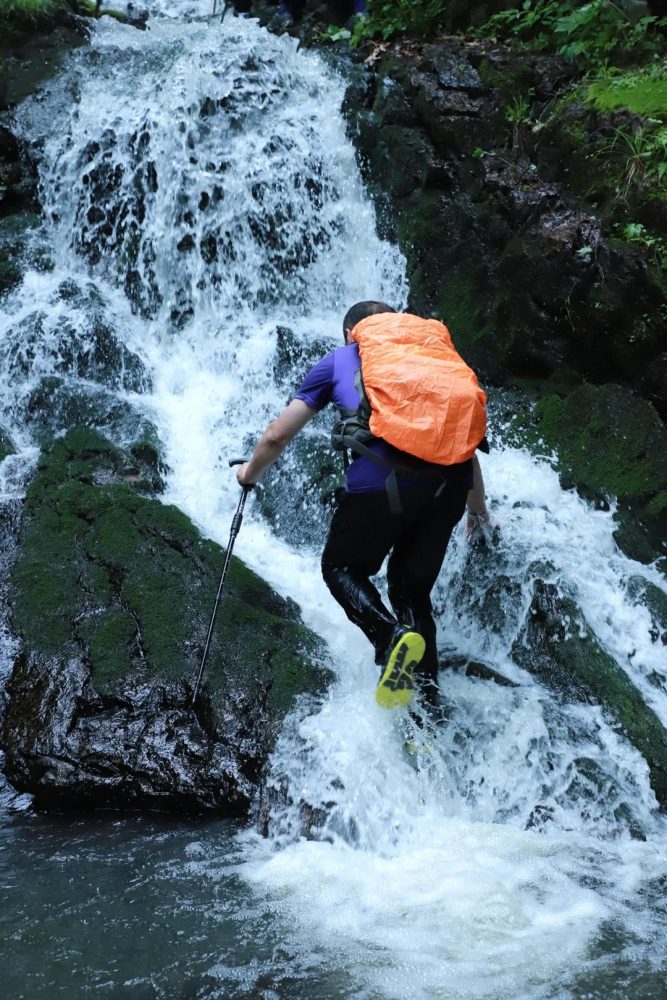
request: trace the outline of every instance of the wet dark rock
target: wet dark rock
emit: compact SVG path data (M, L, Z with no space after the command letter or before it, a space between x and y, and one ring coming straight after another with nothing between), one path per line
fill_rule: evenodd
M334 417L325 414L318 418L292 443L289 453L267 473L256 492L258 506L277 534L294 546L309 545L320 547L325 536L335 507L337 490L344 485L344 471L342 455L332 451L330 440L330 425Z
M121 398L115 393L92 383L53 376L44 376L20 403L16 415L29 430L38 444L46 444L59 434L74 426L93 428L107 434L117 442L128 444L140 439L157 440L155 427L139 407Z
M0 124L0 216L25 211L37 211L37 173L36 166L25 144L6 126Z
M21 283L25 269L31 267L40 271L47 271L53 268L48 248L40 237L38 230L41 218L33 211L20 211L0 219L0 297L5 293L10 291Z
M510 385L520 380L537 397L584 383L616 383L642 393L663 420L666 412L667 276L648 247L620 239L629 214L652 232L666 232L660 199L639 188L619 199L623 165L603 150L618 128L636 128L643 120L627 111L599 112L586 99L587 83L575 88L577 67L556 57L535 55L484 42L444 37L433 43L404 42L377 49L366 67L354 64L345 111L367 185L376 201L380 235L398 242L407 257L411 311L440 317L448 325L459 350L487 384ZM621 519L638 524L627 550L649 560L661 551L665 525L654 523L655 504L649 495L637 506L624 490L620 491ZM593 481L580 462L569 480L589 496L614 493L609 476ZM609 446L604 458L612 465L616 433L610 400ZM554 432L548 443L559 450L561 438Z
M151 388L150 376L140 358L123 343L122 335L104 315L104 306L95 287L82 288L73 281L64 281L55 295L54 307L60 299L72 306L71 315L64 315L57 326L52 326L48 315L40 310L30 314L12 329L3 348L8 360L8 375L24 378L39 365L55 375L93 382L103 387L130 392L149 392Z
M609 240L609 225L593 204L586 206L564 172L568 164L567 141L552 142L560 172L546 169L544 149L551 139L545 130L530 130L540 104L553 103L575 72L557 59L520 54L448 37L435 44L393 46L378 60L365 89L355 80L356 107L349 101L348 118L369 186L379 202L383 232L397 238L408 259L411 288L410 308L417 312L442 316L467 359L489 380L502 383L516 375L544 378L570 376L601 382L610 379L622 382L641 378L661 349L667 329L667 282L642 249ZM519 96L530 94L525 123L510 124L506 111ZM562 111L585 117L593 112L580 106ZM589 187L592 174L589 142L585 169ZM654 377L652 393L660 395L659 381Z
M466 657L455 654L441 652L439 658L440 671L451 671L464 674L466 676L494 682L500 686L514 688L520 686L515 682L482 662L471 660Z
M309 370L316 362L334 349L330 341L319 340L311 341L299 340L290 327L276 327L276 347L273 364L273 371L276 381L284 383L287 391L294 391L295 386L299 385Z
M126 141L121 142L113 129L107 129L99 139L88 144L81 154L82 187L75 220L77 250L95 265L107 258L115 271L120 265L119 276L132 305L141 315L152 316L162 303L162 295L157 283L155 268L155 251L150 239L142 237L142 226L157 191L157 173L155 163L151 156L151 135L147 124L143 123Z
M8 433L0 425L0 462L9 455L14 454L15 450L13 443Z
M149 475L136 456L122 451L91 430L71 430L43 453L27 495L20 530L18 557L10 577L11 622L21 645L8 686L8 704L2 736L8 777L18 790L33 792L38 808L102 807L207 810L236 815L247 811L280 724L301 692L322 690L328 679L317 639L301 624L296 606L275 594L238 560L234 558L213 639L204 686L195 711L190 702L223 559L221 547L202 538L182 512L140 495Z
M560 593L556 585L536 580L533 598L522 630L512 648L512 656L518 664L568 699L600 704L608 717L639 751L647 762L652 787L661 806L667 805L667 732L626 673L599 645L571 599Z
M126 5L126 10L125 19L127 24L140 30L145 30L147 26L149 18L149 12L147 8L140 4L136 4L129 1Z

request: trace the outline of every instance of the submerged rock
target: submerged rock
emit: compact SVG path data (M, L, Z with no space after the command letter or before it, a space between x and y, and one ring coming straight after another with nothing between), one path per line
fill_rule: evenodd
M301 692L322 690L328 679L317 640L300 622L297 606L277 595L234 557L211 646L204 687L194 710L190 703L224 556L220 546L203 538L183 513L137 492L150 487L152 470L139 458L120 450L92 430L72 430L43 453L27 495L9 593L12 627L21 642L8 687L8 703L3 732L7 775L18 790L33 792L38 808L87 807L190 809L240 815L247 810L281 722Z
M643 756L647 762L652 787L659 802L663 807L667 806L667 732L654 712L645 702L641 694L625 672L601 647L578 611L574 602L559 592L555 585L536 580L533 597L524 626L512 649L512 656L519 665L568 698L600 704L607 715Z

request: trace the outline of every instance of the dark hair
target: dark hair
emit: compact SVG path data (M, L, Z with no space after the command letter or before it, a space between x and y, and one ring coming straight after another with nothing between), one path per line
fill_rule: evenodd
M343 323L343 333L345 339L347 330L351 330L362 320L372 315L383 313L396 313L395 309L388 305L378 301L368 300L356 303L349 309L344 318Z

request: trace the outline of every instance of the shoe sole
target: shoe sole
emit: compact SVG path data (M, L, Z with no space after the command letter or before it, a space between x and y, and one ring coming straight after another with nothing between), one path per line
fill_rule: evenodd
M414 669L423 657L425 650L425 641L419 633L413 632L406 632L399 640L392 650L377 687L375 697L377 703L382 707L388 709L407 706L410 702L414 688Z

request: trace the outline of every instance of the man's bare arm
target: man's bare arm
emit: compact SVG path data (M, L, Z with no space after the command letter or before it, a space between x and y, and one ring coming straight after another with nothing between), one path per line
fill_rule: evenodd
M489 517L485 500L485 489L480 464L477 455L473 455L473 486L467 496L467 516L466 531L469 538L474 534L480 523L489 523Z
M269 424L257 445L250 460L237 470L237 479L242 486L249 486L257 483L266 470L276 461L290 442L307 423L316 415L317 411L301 400L296 399L291 401L281 414Z

